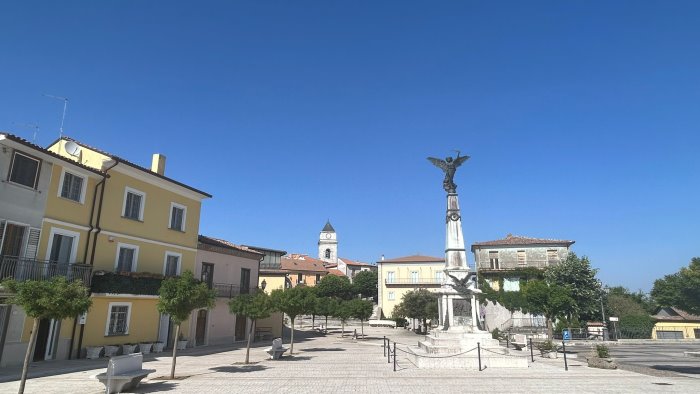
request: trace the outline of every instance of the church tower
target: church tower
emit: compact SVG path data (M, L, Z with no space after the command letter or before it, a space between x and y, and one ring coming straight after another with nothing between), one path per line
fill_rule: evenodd
M319 256L319 260L321 260L328 264L338 264L338 244L336 232L328 220L320 233L318 244Z

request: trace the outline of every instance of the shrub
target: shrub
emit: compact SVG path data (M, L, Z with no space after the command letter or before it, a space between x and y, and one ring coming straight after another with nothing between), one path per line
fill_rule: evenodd
M598 357L601 358L609 358L609 350L607 346L603 344L598 344L600 345L596 345L596 352Z
M505 340L507 336L507 333L499 330L500 329L496 328L492 331L492 338L494 339L501 340Z
M540 343L536 345L536 347L542 354L550 352L556 351L556 346L551 340L547 340L545 341Z

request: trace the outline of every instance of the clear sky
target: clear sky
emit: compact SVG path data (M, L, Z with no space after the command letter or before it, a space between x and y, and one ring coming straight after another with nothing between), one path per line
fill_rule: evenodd
M152 152L167 155L166 175L215 195L204 203L200 233L236 242L316 255L318 234L328 218L338 232L340 256L367 261L419 253L441 257L444 251L444 195L441 172L424 158L452 155L455 148L472 157L457 174L466 244L502 238L507 234L575 240L574 251L589 256L604 283L648 290L657 277L676 271L700 253L700 132L700 2L694 1L497 1L315 1L117 1L5 1L0 4L0 129L31 139L33 131L23 123L39 123L38 143L45 146L57 138L63 103L41 95L45 93L70 98L64 129L69 136L149 167Z

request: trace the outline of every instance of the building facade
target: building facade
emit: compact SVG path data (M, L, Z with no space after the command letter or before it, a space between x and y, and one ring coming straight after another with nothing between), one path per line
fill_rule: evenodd
M425 289L432 291L438 291L444 279L445 259L437 257L415 255L389 259L377 261L378 273L378 291L379 309L376 315L392 318L394 307L400 303L404 294L414 290Z

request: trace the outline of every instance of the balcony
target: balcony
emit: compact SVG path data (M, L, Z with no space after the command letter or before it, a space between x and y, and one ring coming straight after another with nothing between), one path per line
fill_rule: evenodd
M69 280L81 280L85 285L89 286L91 282L92 272L92 266L83 264L63 264L55 262L45 261L8 256L0 256L0 279L4 279L11 278L19 281L30 280L48 280L57 276L65 277Z
M389 279L385 279L385 283L387 286L396 285L435 285L439 286L442 282L442 279L434 278L394 278L393 280Z
M498 271L523 268L530 267L543 269L549 266L558 264L560 260L532 260L528 259L522 263L515 261L500 261L496 264L495 268L490 261L486 261L478 263L479 270L489 270Z
M242 288L237 285L222 283L213 283L211 288L215 290L217 297L228 298L232 298L238 295L243 294L248 294L252 293L255 287L250 287Z

